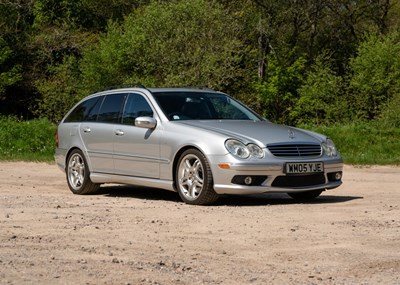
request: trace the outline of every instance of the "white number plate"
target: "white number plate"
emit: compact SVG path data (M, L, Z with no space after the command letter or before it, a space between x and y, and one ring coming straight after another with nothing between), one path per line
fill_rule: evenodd
M312 163L286 163L286 174L302 174L315 173L319 173L324 171L324 166L323 162L314 162Z

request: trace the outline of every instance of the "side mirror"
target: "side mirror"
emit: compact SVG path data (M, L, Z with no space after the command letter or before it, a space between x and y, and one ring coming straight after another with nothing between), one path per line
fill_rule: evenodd
M155 119L151 117L139 117L135 119L135 126L142 128L153 129L156 127L157 123L156 119Z

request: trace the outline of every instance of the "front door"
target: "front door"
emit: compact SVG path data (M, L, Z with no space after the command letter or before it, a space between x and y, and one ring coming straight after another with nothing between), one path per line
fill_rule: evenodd
M135 119L138 117L154 117L154 113L149 103L142 94L129 94L125 106L122 116L121 124L115 125L114 132L114 158L115 174L139 177L152 178L159 178L160 152L161 125L153 129L140 128L135 126Z

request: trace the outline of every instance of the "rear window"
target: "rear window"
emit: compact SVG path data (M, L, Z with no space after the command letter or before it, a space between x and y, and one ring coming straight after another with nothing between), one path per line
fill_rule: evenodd
M98 122L117 123L119 122L120 115L126 95L127 94L114 94L110 95L107 95L103 101L103 102L99 111L97 119Z

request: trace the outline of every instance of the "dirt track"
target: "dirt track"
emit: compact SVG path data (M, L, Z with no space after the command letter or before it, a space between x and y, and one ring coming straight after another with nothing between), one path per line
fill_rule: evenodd
M40 163L4 162L0 164L0 284L243 284L400 284L400 168L388 167L357 168L345 166L344 186L325 193L313 203L303 204L295 203L284 195L233 196L221 198L215 206L202 207L182 204L175 193L161 190L118 186L102 187L101 194L89 196L75 196L68 190L63 173L53 165Z

